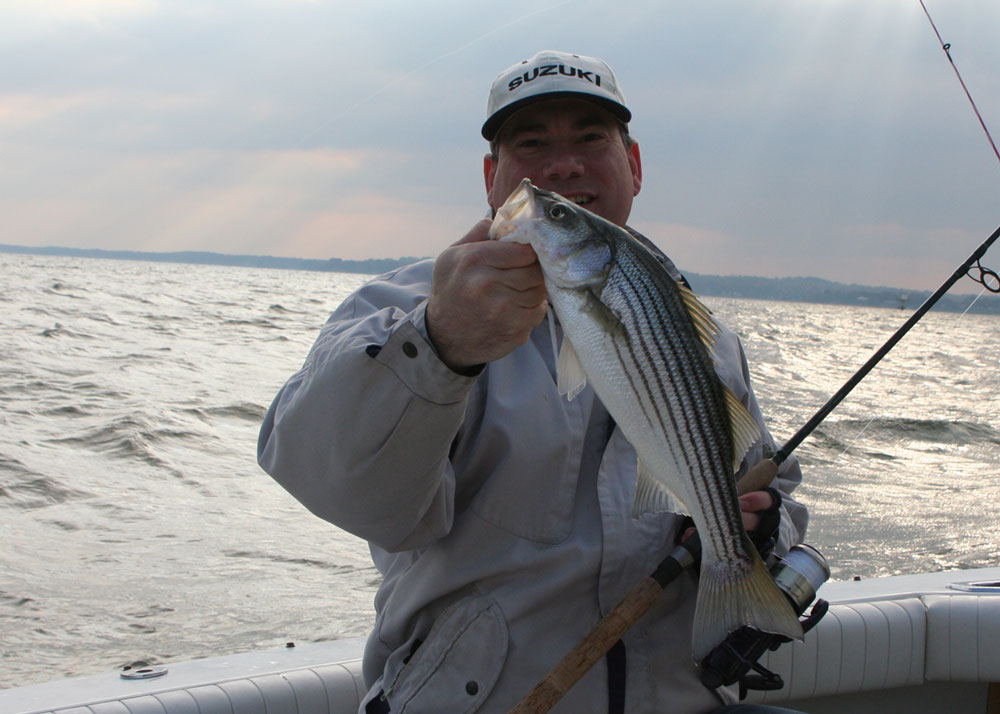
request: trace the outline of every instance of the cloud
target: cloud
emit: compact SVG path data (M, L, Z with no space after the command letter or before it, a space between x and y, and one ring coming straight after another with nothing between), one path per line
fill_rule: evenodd
M479 136L488 84L500 69L545 47L605 56L616 69L634 111L646 178L632 220L677 245L676 258L690 270L806 274L872 283L888 273L875 259L898 260L900 275L930 281L924 262L948 259L945 247L992 229L1000 170L920 8L908 0L865 1L657 2L641 0L614 14L595 0L508 3L503 16L473 3L367 3L218 0L212 3L45 0L0 6L0 63L19 70L0 75L0 206L5 214L5 242L167 249L213 246L218 250L326 257L381 256L392 250L431 255L460 236L485 208L479 163L486 146ZM978 1L931 7L987 120L1000 116L1000 52L989 30L1000 22L1000 4ZM888 225L913 238L898 244ZM901 252L892 257L879 246L897 246Z
M41 32L43 28L58 27L67 27L79 24L100 28L104 22L117 20L151 16L160 9L160 3L155 0L31 0L31 2L10 3L0 15L15 18L24 24L19 26L21 33Z

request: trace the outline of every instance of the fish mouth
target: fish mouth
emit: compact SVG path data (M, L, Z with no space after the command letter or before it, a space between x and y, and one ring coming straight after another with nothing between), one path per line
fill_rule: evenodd
M534 202L534 187L530 180L525 178L497 211L489 233L491 239L500 240L517 230L520 220L530 215Z

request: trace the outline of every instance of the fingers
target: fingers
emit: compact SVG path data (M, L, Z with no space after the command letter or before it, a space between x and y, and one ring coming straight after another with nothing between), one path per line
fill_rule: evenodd
M744 525L762 557L766 557L775 547L779 535L782 497L781 492L772 487L768 487L762 490L746 493L740 500Z
M742 515L742 520L744 528L748 533L755 531L761 520L761 516L757 513L750 513L744 512Z
M431 294L426 311L427 329L439 357L448 365L457 371L500 358L528 340L531 331L544 317L546 306L544 278L533 250L526 245L488 240L489 219L483 219L475 224L469 232L440 255L435 264Z
M760 525L768 511L773 510L777 513L777 502L771 490L763 490L746 493L738 499L741 511L742 521L745 530L752 535ZM681 542L685 541L695 529L689 528L682 534ZM777 528L777 523L775 519L773 528Z
M756 530L761 520L760 512L765 511L772 507L774 500L771 493L767 491L754 491L743 495L739 499L739 503L742 514L742 520L745 528L748 532Z
M453 244L452 247L477 243L484 244L477 247L477 251L481 250L480 258L496 269L506 269L530 266L538 261L533 249L529 245L513 242L495 241L489 238L489 230L492 223L491 219L485 218L477 222L467 234Z
M470 241L453 245L439 256L435 269L435 287L446 287L458 298L475 301L481 297L491 295L501 299L514 299L519 306L530 307L536 306L545 301L544 277L533 250L527 245L489 241ZM504 295L504 289L520 295Z
M745 513L753 513L770 509L774 502L772 494L765 490L760 491L755 491L745 494L739 498L740 509Z

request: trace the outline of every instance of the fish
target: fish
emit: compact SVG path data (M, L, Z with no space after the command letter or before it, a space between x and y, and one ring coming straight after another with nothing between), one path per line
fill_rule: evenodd
M692 290L674 279L652 251L626 231L574 202L523 180L497 212L490 229L491 239L531 244L541 266L550 305L564 331L557 359L557 386L570 399L589 383L637 453L639 464L632 515L652 510L671 510L679 504L693 519L703 545L691 646L695 661L701 661L733 631L745 625L794 639L802 639L802 628L796 613L769 573L743 525L734 477L748 449L762 437L760 426L736 396L722 382L715 371L712 350L720 328Z

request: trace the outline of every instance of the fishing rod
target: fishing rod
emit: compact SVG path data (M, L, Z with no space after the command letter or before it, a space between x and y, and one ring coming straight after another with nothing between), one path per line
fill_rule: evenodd
M923 0L919 0L921 6L940 44L942 49L945 53L964 92L970 103L980 125L984 131L988 139L994 154L1000 162L1000 153L984 120L974 100L951 55L951 44L944 41L930 13Z
M994 271L982 266L981 259L1000 234L1000 226L973 253L915 312L911 317L828 401L771 459L776 466L783 462L788 456L825 418L923 316L953 284L966 274L991 293L1000 293L1000 276ZM944 41L924 1L918 0L974 112L977 119L987 138L995 156L1000 160L1000 152L951 54L951 44ZM970 274L974 261L979 272L978 278Z
M868 374L904 336L958 280L967 275L975 262L980 274L978 278L969 276L991 293L1000 293L1000 279L996 272L982 266L981 259L1000 235L999 226L954 272L872 356L817 412L814 416L789 439L770 459L777 468L790 454Z

